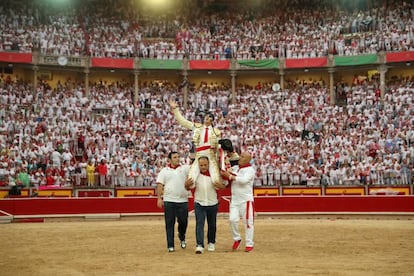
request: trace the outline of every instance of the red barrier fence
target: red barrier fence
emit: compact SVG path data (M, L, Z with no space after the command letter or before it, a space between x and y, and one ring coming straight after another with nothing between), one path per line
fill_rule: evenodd
M81 216L95 214L119 214L120 216L133 215L162 214L162 210L156 207L156 197L126 197L122 198L10 198L0 200L0 212L22 218L27 217L60 217ZM255 204L256 212L265 214L290 213L354 213L403 213L407 214L414 213L414 196L402 196L391 195L387 196L289 196L285 197L275 196L261 196L255 198ZM222 196L219 210L222 214L228 212L229 204L229 196ZM193 208L193 202L191 197L190 202L190 212Z

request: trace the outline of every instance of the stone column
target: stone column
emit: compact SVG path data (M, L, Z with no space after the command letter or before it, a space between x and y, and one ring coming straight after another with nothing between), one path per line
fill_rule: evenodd
M38 82L38 75L39 67L36 65L32 67L33 71L33 96L36 97Z
M279 58L279 67L280 83L279 82L281 91L282 90L285 89L285 85L284 81L285 81L284 77L285 75L285 71L284 71L286 66L285 63L286 63L285 58L283 56Z
M89 98L90 89L89 88L89 77L90 71L88 67L84 69L84 74L85 74L84 78L85 92L85 97Z
M283 69L281 69L279 70L280 80L280 88L283 90L285 88L284 85L284 77L285 73Z
M182 73L183 79L182 83L185 84L181 89L182 89L183 93L183 107L186 109L188 106L188 71L184 69Z
M385 93L385 75L388 69L386 65L384 64L383 64L378 67L378 70L380 74L380 83L381 101L385 100L384 99Z
M39 66L38 68L39 60L39 56L40 54L38 49L37 48L33 50L32 56L33 68L32 66L33 72L33 87L32 92L34 97L35 97L37 93L38 80L38 76Z
M234 104L236 103L236 79L237 73L235 71L231 71L230 73L231 79L231 103Z
M134 106L135 106L138 100L139 96L139 79L140 71L138 70L134 70L134 97L133 102Z
M329 85L330 101L330 105L335 105L336 103L336 97L334 87L334 74L335 70L334 68L330 68L328 69L329 75Z

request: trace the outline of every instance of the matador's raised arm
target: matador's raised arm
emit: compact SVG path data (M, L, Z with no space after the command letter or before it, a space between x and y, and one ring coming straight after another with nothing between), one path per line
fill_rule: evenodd
M180 111L179 112L178 104L173 100L169 100L169 104L172 111L175 117L175 118L180 125L190 130L193 130L194 127L199 127L202 125L194 122L192 122L183 117Z

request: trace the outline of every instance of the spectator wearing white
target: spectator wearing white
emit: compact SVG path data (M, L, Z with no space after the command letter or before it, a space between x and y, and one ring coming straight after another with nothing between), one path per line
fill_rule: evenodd
M396 157L393 157L392 160L389 171L390 171L390 184L393 185L399 184L401 176L400 173L401 167Z
M263 186L263 183L262 174L259 168L256 172L256 176L254 182L254 186L258 187Z
M288 185L289 183L289 175L288 171L289 167L288 163L284 162L282 165L281 172L281 181L282 185Z
M315 186L320 185L320 177L316 172L313 166L314 165L310 165L307 171L308 171L307 178L307 185L310 186Z
M347 186L351 186L356 184L356 179L355 174L352 169L351 167L348 167L345 172L345 174L343 178L343 184Z
M403 159L402 162L400 170L401 182L400 184L403 185L411 185L412 181L411 171L412 165L410 167L409 160L410 159Z
M274 173L275 169L273 164L273 160L267 160L269 163L267 167L267 181L268 181L267 185L272 186L274 186L275 185L274 180Z
M133 187L135 185L135 181L136 173L132 168L129 168L129 170L128 174L126 178L126 185L130 187Z
M73 158L73 156L71 152L67 149L64 149L63 153L61 155L62 161L64 162L68 161L66 162L71 162Z
M307 181L306 183L307 174L303 167L301 170L299 166L300 165L293 165L293 163L289 171L290 172L289 176L290 180L290 185L306 185Z
M267 167L270 165L266 162L261 162L260 167L260 171L262 172L263 182L263 186L268 186L269 184L268 185L268 180Z
M374 185L378 184L378 179L379 179L378 175L377 164L376 164L374 159L372 159L370 165L369 180L369 184L373 184Z
M125 187L127 183L127 177L129 173L129 167L128 165L124 163L120 163L120 170L118 176L119 183L121 187Z
M144 178L143 178L141 173L140 171L136 171L135 184L135 186L140 187L142 187L144 183Z
M338 170L336 166L337 165L331 165L329 169L329 182L328 180L329 184L327 185L337 185L339 184L337 174Z
M346 163L341 163L341 164L338 169L337 172L338 183L339 185L343 185L344 184L344 180L346 173L348 169L348 164Z
M121 172L120 165L117 163L112 163L112 165L110 168L109 173L111 181L111 186L113 187L117 187L121 185Z
M53 166L59 168L61 167L61 161L62 157L60 153L56 150L58 149L54 149L50 155L50 157L53 163Z

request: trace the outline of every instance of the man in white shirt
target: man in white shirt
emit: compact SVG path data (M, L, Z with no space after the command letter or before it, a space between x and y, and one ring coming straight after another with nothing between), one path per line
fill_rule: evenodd
M239 247L241 242L241 237L239 229L239 222L241 217L244 221L245 235L245 252L249 252L253 250L254 243L253 239L254 235L254 205L253 186L256 173L255 169L251 166L250 162L252 158L251 154L248 152L244 152L240 154L239 165L235 167L233 171L223 171L221 175L231 183L231 189L232 193L230 205L229 218L231 228L234 242L232 249L236 251Z
M188 192L185 188L184 184L188 174L190 167L189 165L180 165L180 154L174 151L169 153L168 158L169 163L167 167L163 168L158 175L156 182L157 182L157 206L161 209L164 205L164 212L167 242L168 252L174 252L174 231L176 218L178 223L178 234L180 241L180 245L182 249L186 249L186 243L185 238L188 222Z
M196 222L196 240L197 244L195 254L202 254L204 251L204 227L205 221L207 218L208 229L207 233L208 245L208 251L215 251L216 233L216 225L218 206L217 189L222 189L226 186L221 182L214 182L209 172L209 160L207 156L202 156L197 159L200 173L196 179L188 178L185 183L186 188L189 189L195 188L194 195L194 206Z

